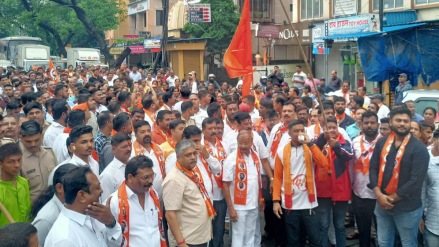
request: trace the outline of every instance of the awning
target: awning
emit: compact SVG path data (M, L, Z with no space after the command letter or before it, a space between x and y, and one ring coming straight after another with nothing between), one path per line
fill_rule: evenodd
M321 39L326 40L343 39L354 39L360 37L364 37L378 34L378 32L360 32L358 33L342 34L327 36L321 37Z
M426 23L424 22L420 22L418 23L407 24L403 25L389 26L386 27L386 25L383 29L384 32L391 32L403 30L426 25Z
M383 28L383 32L364 32L345 34L341 34L328 36L320 37L324 40L346 39L353 39L357 38L370 36L375 35L392 32L399 31L412 28L426 25L426 23L424 22L420 22L418 23L414 23L402 25L388 26L387 26Z

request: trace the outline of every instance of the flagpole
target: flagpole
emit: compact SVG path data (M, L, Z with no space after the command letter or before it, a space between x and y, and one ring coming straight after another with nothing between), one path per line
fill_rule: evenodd
M281 5L285 15L291 28L293 33L296 40L299 45L301 53L305 62L305 64L312 78L312 83L315 90L317 101L318 101L321 112L322 117L323 117L324 129L326 129L326 118L324 112L323 105L320 93L318 90L314 81L314 76L311 68L307 58L300 40L298 35L296 35L295 29L286 10L286 9L282 0L280 0Z

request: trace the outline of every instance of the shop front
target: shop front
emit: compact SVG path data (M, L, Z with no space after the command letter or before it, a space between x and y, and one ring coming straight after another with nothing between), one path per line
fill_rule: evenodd
M323 23L317 24L313 31L314 36L313 41L314 53L316 53L316 65L324 65L315 67L319 68L317 74L323 74L325 78L329 78L333 70L337 71L337 75L343 80L351 83L351 89L356 89L359 87L366 86L368 93L376 92L379 83L370 81L366 81L362 65L360 59L357 42L358 37L363 37L380 31L378 14L364 14L327 20ZM320 36L322 33L324 29L324 35Z

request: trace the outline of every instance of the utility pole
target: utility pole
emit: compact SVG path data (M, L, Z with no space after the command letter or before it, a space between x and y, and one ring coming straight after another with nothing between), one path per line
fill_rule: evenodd
M383 24L384 14L384 7L383 0L379 0L379 18L380 28L380 32L384 31L383 30L383 28L384 22Z
M164 68L168 66L167 57L167 53L166 49L168 40L168 27L169 7L169 0L162 0L163 14L163 33L161 45L161 50L162 56L161 63L161 67Z

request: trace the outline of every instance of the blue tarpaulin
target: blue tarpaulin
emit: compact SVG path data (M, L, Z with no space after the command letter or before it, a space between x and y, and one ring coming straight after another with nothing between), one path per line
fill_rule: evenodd
M415 86L418 84L417 79L420 74L425 84L428 85L439 79L439 63L437 62L439 58L439 28L433 28L417 29L413 28L419 23L409 25L413 25L411 29L404 29L397 26L387 30L386 35L376 35L358 38L358 46L363 69L367 80L372 81L384 81L388 79L397 72L403 72L413 74L412 85Z

